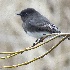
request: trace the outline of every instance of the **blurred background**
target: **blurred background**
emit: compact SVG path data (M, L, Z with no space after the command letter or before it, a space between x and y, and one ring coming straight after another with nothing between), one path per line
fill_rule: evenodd
M63 33L69 33L70 31L70 0L0 0L0 52L7 52L18 51L30 46L31 46L36 39L30 36L25 33L22 27L22 22L20 17L15 14L20 13L21 10L28 8L33 8L40 12L40 13L46 17L60 29ZM70 70L70 41L66 40L63 42L55 49L49 54L43 58L32 63L28 65L19 67L18 68L8 69L1 69L4 70L16 70L14 69L19 70ZM22 54L20 54L16 56L9 59L4 60L0 60L0 67L4 65L11 65L20 64L26 61L28 61L43 54L50 48L57 43L60 39L56 39L58 40L55 40L47 44L42 47L26 52ZM0 57L5 56L7 55L1 55L0 53Z

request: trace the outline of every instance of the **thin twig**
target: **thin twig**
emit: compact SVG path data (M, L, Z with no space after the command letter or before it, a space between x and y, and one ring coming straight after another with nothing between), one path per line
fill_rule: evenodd
M0 54L14 54L19 52L17 51L15 52L0 52ZM29 49L30 47L31 49L31 46L27 48L25 48L25 51ZM46 35L48 36L52 35L50 34ZM23 50L18 51L21 52L23 52ZM46 39L46 36L45 37ZM33 47L34 49L34 46Z
M54 49L63 41L67 38L69 37L67 35L63 38L54 46L48 51L44 54L38 57L33 59L33 60L28 61L21 64L9 66L3 66L3 68L14 68L25 65L29 64L37 60L42 58L49 53Z
M52 33L54 34L49 34L44 37L45 38L48 36L56 35L61 36L66 36L66 35L70 36L70 33ZM18 52L0 52L0 54L13 54ZM29 48L25 48L26 50L31 47L27 47ZM20 52L21 51L22 53L23 50L18 51ZM33 45L33 47L34 47L34 46Z
M10 51L11 54L7 56L3 57L0 58L1 59L5 59L10 58L17 55L26 51L34 49L39 47L45 44L58 37L60 35L57 35L51 38L47 41L36 45L34 47L30 47L26 48L23 50L21 50L17 52L13 52L11 53ZM8 51L7 53L5 52L1 53L4 54L6 54L4 53L8 54ZM15 54L12 54L13 53Z
M3 57L0 58L1 59L5 59L10 58L19 54L32 49L38 48L40 46L45 44L46 43L47 43L52 40L58 37L58 36L62 36L66 35L70 36L70 33L59 33L61 34L57 33L52 33L54 34L49 34L43 38L45 39L47 36L55 35L57 35L53 37L48 40L47 42L41 43L38 44L33 47L29 47L24 49L25 50L21 50L17 52L1 52L0 54L10 54L10 55Z

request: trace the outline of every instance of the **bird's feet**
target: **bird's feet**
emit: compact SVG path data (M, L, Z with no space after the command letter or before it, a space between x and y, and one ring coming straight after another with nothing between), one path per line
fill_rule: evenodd
M32 47L41 42L43 42L43 37L41 37L41 38L36 40L35 43L34 42Z

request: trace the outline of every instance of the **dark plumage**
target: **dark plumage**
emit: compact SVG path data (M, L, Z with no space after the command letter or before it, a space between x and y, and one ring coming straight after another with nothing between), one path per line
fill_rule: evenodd
M37 32L35 33L39 32L37 33L44 32L45 34L50 33L48 34L56 33L60 33L60 32L56 26L54 24L50 23L50 21L45 17L39 13L39 12L32 8L28 8L23 10L22 10L20 14L16 14L19 15L20 15L23 22L23 25L22 25L25 31L25 32L29 33L28 32L32 33ZM43 34L42 33L42 35L43 35Z

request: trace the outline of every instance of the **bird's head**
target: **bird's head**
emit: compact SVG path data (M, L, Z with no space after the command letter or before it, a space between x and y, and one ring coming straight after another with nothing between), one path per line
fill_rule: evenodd
M32 16L38 12L34 9L32 8L28 8L23 10L18 14L16 15L20 15L23 22L24 21L25 21Z
M36 12L36 10L32 8L28 8L24 10L23 10L18 14L16 15L20 15L22 17L27 17L31 15Z

